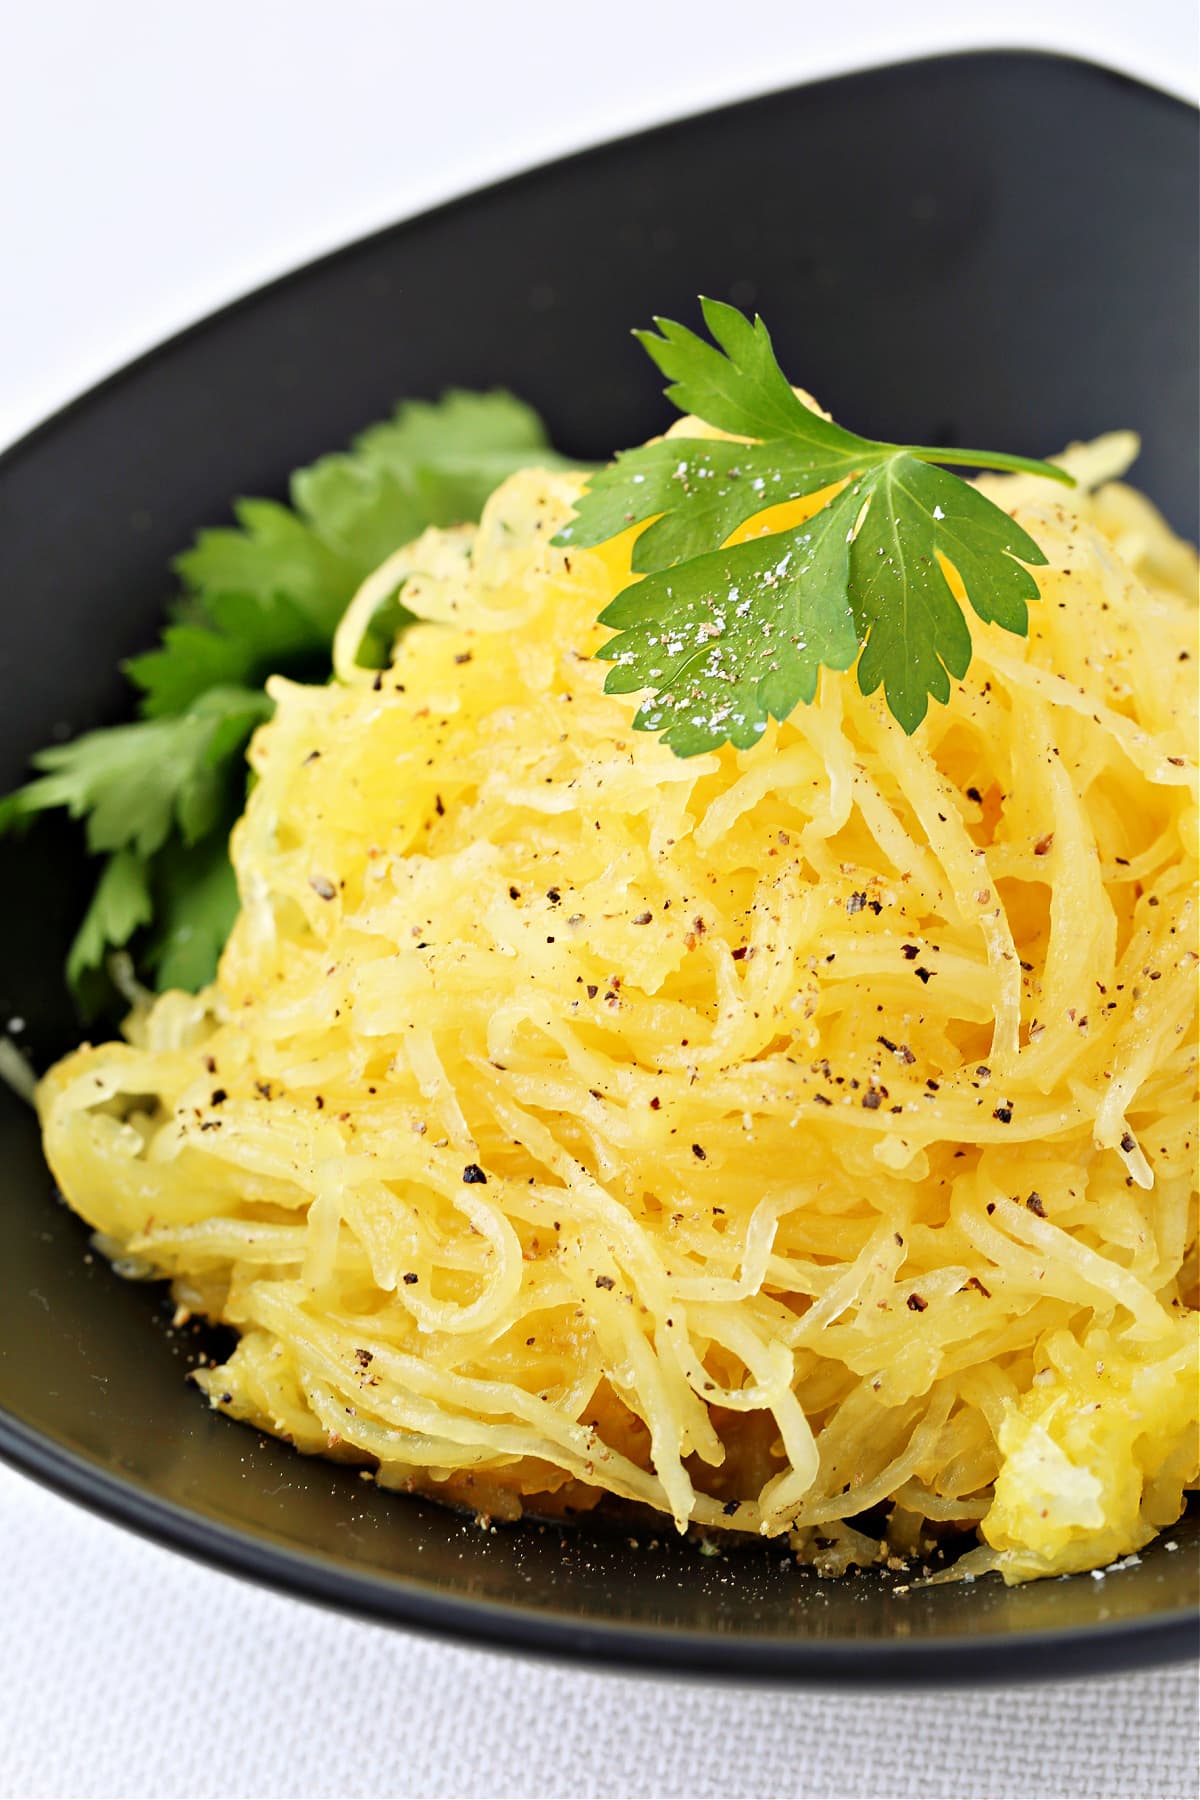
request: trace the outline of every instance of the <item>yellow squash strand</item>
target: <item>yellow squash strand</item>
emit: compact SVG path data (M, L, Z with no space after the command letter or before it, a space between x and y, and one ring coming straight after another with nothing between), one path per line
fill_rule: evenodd
M1070 496L1023 477L985 482L1047 551L1027 642L975 623L970 675L909 741L880 704L837 677L755 749L680 760L631 726L632 703L604 696L597 613L628 578L628 541L583 554L550 547L580 487L575 477L522 473L495 494L478 529L428 534L384 566L346 615L331 687L271 683L277 710L250 750L256 782L232 843L243 909L210 993L166 996L130 1021L127 1042L83 1047L49 1074L38 1094L48 1154L63 1191L129 1271L172 1277L179 1299L242 1333L228 1364L201 1377L213 1404L313 1450L362 1459L386 1480L498 1514L584 1510L607 1492L708 1527L788 1534L800 1554L860 1562L880 1553L853 1516L890 1501L892 1546L914 1548L954 1525L982 1536L974 1563L1014 1579L1090 1567L1135 1549L1177 1516L1196 1469L1196 749L1194 559L1130 489L1095 485L1128 458L1118 438L1071 454L1086 485ZM417 623L379 679L353 665L364 621L401 576Z

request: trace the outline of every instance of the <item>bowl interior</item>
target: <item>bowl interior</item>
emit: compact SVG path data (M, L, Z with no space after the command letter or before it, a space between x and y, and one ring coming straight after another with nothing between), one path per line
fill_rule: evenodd
M1197 533L1196 113L1111 73L1062 59L1007 53L942 58L801 88L654 131L547 167L360 243L238 304L137 363L34 433L0 462L0 570L8 603L0 636L0 792L19 781L28 753L55 737L112 718L122 699L117 663L151 638L168 591L167 562L200 524L223 521L233 494L281 493L288 470L341 443L402 396L505 384L541 407L563 449L596 458L665 424L668 411L628 330L658 312L691 319L699 291L764 311L786 368L856 428L913 442L979 442L1037 454L1115 426L1134 426L1145 442L1136 478L1182 532ZM118 1281L53 1196L30 1115L0 1092L5 1201L0 1208L0 1450L65 1491L208 1559L369 1614L531 1648L747 1676L914 1680L1028 1675L1031 1655L1063 1672L1188 1653L1195 1524L1105 1579L913 1589L903 1573L836 1584L798 1571L772 1550L703 1558L665 1533L569 1534L535 1526L488 1530L305 1458L210 1413L183 1377L194 1344L168 1332L160 1293ZM71 832L50 825L0 847L0 925L9 948L0 971L0 1020L24 1019L22 1039L39 1065L78 1037L60 972L86 879Z

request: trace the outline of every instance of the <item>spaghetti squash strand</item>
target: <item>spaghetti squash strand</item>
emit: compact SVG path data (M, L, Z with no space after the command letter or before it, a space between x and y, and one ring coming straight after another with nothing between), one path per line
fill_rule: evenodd
M601 610L629 580L629 540L569 554L550 543L579 492L579 477L524 471L497 490L481 521L403 547L359 593L338 636L336 685L270 684L277 711L250 746L255 782L231 843L242 906L214 988L199 998L167 994L130 1018L126 1042L82 1047L49 1073L37 1093L47 1152L60 1186L125 1273L170 1277L178 1299L240 1333L232 1355L198 1377L214 1405L311 1450L368 1463L381 1479L496 1515L587 1512L607 1495L707 1529L772 1534L829 1569L885 1555L858 1514L888 1507L893 1550L957 1527L984 1540L970 1564L1017 1580L1111 1561L1175 1516L1196 1470L1196 904L1194 559L1129 489L1082 489L1056 504L1023 476L986 482L1048 555L1025 643L975 620L972 668L912 740L846 679L830 679L755 749L676 759L603 690ZM353 665L362 626L399 580L418 618L380 675ZM1129 453L1117 439L1071 453L1093 486Z

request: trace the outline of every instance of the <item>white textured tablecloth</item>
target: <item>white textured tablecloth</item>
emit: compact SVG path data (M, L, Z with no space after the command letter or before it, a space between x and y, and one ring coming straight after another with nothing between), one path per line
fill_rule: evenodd
M343 1619L212 1573L84 1514L0 1468L0 1637L0 1792L27 1800L48 1796L479 1796L853 1796L854 1800L1141 1796L1145 1800L1181 1800L1196 1795L1196 1670L1187 1666L1134 1677L949 1694L849 1697L713 1687L584 1673L491 1653L463 1650Z
M1194 98L1198 86L1195 0L908 0L817 7L806 0L689 0L408 5L407 0L108 0L44 0L22 7L2 1L0 147L4 272L0 288L0 443L161 336L280 270L369 228L521 166L668 116L854 66L971 45L1030 44L1089 55ZM346 1621L236 1583L119 1532L0 1468L0 1793L15 1796L685 1796L1022 1797L1138 1795L1173 1800L1196 1794L1196 1676L1190 1668L1115 1680L947 1695L848 1698L706 1688L596 1675L458 1649Z

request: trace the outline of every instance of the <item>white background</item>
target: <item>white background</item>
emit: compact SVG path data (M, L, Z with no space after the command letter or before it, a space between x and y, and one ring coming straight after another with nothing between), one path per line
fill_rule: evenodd
M808 0L514 1L235 0L0 0L0 443L167 333L300 260L470 186L609 135L790 82L905 56L971 46L1024 45L1083 53L1193 99L1200 88L1195 0L870 0L814 6ZM242 1587L126 1537L0 1469L0 1793L32 1795L718 1795L1189 1796L1195 1793L1195 1671L986 1694L897 1700L719 1692L546 1669L360 1627Z

